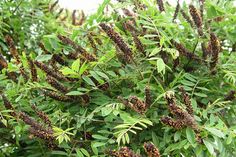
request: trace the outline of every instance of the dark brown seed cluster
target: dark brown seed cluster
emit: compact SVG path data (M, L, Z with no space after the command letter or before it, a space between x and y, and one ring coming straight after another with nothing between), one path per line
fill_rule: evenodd
M16 117L16 115L17 115L13 106L11 103L4 94L1 94L1 98L2 97L5 108L9 110L12 110L12 112L10 112L10 115L14 117Z
M192 115L193 115L193 108L191 102L191 101L188 94L186 92L183 87L180 87L180 92L181 90L183 100L185 105L186 105L186 109L189 114Z
M51 126L51 121L48 116L47 114L40 110L34 105L31 105L31 108L35 111L39 118L40 117L42 119L44 123L48 125L50 128Z
M42 49L45 54L50 54L47 50L42 42L39 42L38 45L41 49L41 51Z
M187 126L191 128L195 131L199 131L199 128L197 123L192 115L184 110L178 106L176 104L175 98L172 92L171 92L172 94L167 93L165 97L167 101L169 110L173 116L174 115L177 119L175 120L171 119L168 117L164 117L160 120L165 124L171 126L177 129L179 129L183 127L187 127ZM190 112L192 112L189 108Z
M140 52L144 55L146 55L144 46L138 37L135 33L132 33L133 40L135 44L137 50Z
M0 54L0 70L4 68L7 68L8 67L8 63L7 62L1 53Z
M157 0L158 8L159 6L159 11L161 12L165 11L163 0Z
M75 24L79 26L83 24L86 18L84 13L85 12L81 11L80 17L78 22Z
M77 45L78 46L76 43L69 38L65 36L61 35L57 35L58 38L63 44L72 46L73 48L77 50L78 49Z
M59 8L59 10L55 17L56 19L60 17L60 16L64 10L62 7L60 10Z
M132 59L132 52L130 48L128 46L124 41L120 35L111 28L111 27L104 23L101 23L100 26L106 33L110 38L110 39L114 41L120 50L123 52L126 59L126 63L130 63Z
M201 28L202 26L202 20L201 16L199 12L193 5L189 5L189 11L195 24L197 28Z
M231 92L230 90L226 96L225 96L224 100L227 101L232 101L236 98L235 93L236 95L236 91L235 90L231 90Z
M161 120L162 123L178 130L179 129L181 129L185 127L185 123L181 120L174 120L173 118L166 116L164 117L162 117Z
M145 91L145 102L148 108L149 107L150 107L152 103L151 91L149 86L146 86Z
M148 157L161 157L160 153L158 149L153 143L149 142L145 143L144 142L144 147L146 154L147 152Z
M23 112L20 112L19 114L19 118L23 120L26 124L30 125L30 129L29 130L32 135L36 137L40 138L46 142L48 146L48 147L53 148L55 147L54 141L55 139L53 135L53 131L51 127L51 126L47 128L46 128L42 125L40 124L29 116L29 115Z
M77 44L69 38L65 36L59 35L58 34L58 38L62 41L61 42L67 45L71 45L76 51L75 53L68 54L70 55L68 57L72 59L77 59L80 54L82 58L89 61L95 61L96 59L93 55L89 53L82 47Z
M198 32L200 36L203 36L202 25L202 20L201 16L199 12L193 5L189 5L189 11L193 20L195 24L198 29Z
M17 81L18 76L16 72L8 72L6 73L7 77L8 78L15 82L18 82L18 79Z
M57 62L58 63L62 65L65 65L66 67L67 63L63 58L61 55L57 54L53 54L52 59L52 60Z
M36 68L33 61L28 57L27 56L28 63L30 70L31 74L31 78L33 82L37 82L38 81L37 72Z
M211 33L210 36L211 48L212 56L210 66L211 73L214 74L216 73L216 69L215 69L218 62L218 59L221 48L220 42L216 35L213 33Z
M198 61L201 59L199 57L192 53L188 50L181 44L176 42L176 41L172 39L171 42L179 52L180 54L188 58L189 59L190 59Z
M71 97L57 93L58 92L44 90L44 94L47 96L48 96L53 99L56 100L64 102L73 102L73 99Z
M87 37L89 42L95 53L96 53L98 49L97 48L96 43L95 43L93 38L90 32L88 35L87 33Z
M52 12L56 5L58 4L59 0L58 0L54 2L50 7L49 11Z
M68 93L69 91L69 89L62 84L52 77L51 76L47 76L46 81L53 87L59 91L63 93Z
M174 14L172 21L174 22L178 15L180 8L179 0L177 2L177 3Z
M34 63L35 65L46 73L48 73L46 74L55 78L60 81L68 81L68 79L59 72L58 71L54 71L53 69L49 67L45 64L37 61L34 61Z
M72 25L76 25L76 10L73 10L72 15Z
M184 19L190 24L192 28L194 28L194 24L190 17L185 13L183 9L180 10L180 11Z
M142 157L139 155L135 154L132 150L127 147L121 147L123 148L119 148L121 149L117 151L111 151L110 154L112 157Z
M129 99L125 99L119 96L118 99L126 106L127 106L138 113L143 114L145 113L147 109L147 105L144 103L146 102L144 102L137 97L135 96L130 96Z
M9 47L11 55L12 55L17 62L18 65L20 63L20 59L19 54L15 46L13 39L8 35L6 35L5 38L6 42Z

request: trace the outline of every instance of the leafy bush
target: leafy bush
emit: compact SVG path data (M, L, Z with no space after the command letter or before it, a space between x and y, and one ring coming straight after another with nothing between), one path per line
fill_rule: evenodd
M24 1L18 3L11 1L0 2L0 7L5 14L1 14L1 21L4 25L1 30L1 54L0 58L1 72L0 77L1 81L0 132L0 140L1 156L79 156L103 156L132 157L145 156L151 157L168 156L196 156L200 157L211 156L219 156L228 157L235 156L236 136L235 112L236 74L236 15L236 10L232 1L214 0L203 0L195 1L190 5L178 3L176 8L162 0L155 1L139 0L120 1L116 3L105 0L95 13L86 17L81 14L80 21L76 23L75 10L66 22L59 17L64 15L60 9L56 16L52 10L58 4L46 1L41 2L39 6L51 5L50 9L40 8L35 0L30 5ZM37 35L30 31L30 24L37 22L37 13L41 13L40 19L46 22L36 31ZM29 15L31 10L35 11L33 15L33 21L24 18L19 22L21 15ZM13 12L5 8L14 8Z

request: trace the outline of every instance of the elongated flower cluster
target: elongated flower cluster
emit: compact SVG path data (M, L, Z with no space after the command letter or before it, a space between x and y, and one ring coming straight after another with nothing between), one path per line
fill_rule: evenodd
M210 69L213 75L216 71L215 70L215 69L218 62L218 59L221 48L220 42L216 35L213 33L211 33L210 36L211 49L212 55L210 66Z
M176 105L175 98L172 92L172 94L167 93L165 97L167 101L169 110L170 111L172 115L174 115L177 119L175 120L169 117L165 117L161 118L162 123L163 123L172 127L176 129L179 129L187 126L191 128L196 131L199 131L199 127L194 118L191 114L193 112L191 107L188 109L186 110L191 112L189 113L185 111L181 108ZM187 98L185 94L185 100L183 101L187 101L189 103ZM186 104L187 108L192 105L190 104Z
M173 118L166 116L161 118L161 122L165 124L178 130L179 129L181 129L185 127L185 125L184 121L180 120L174 120Z
M67 63L63 58L61 55L57 54L53 54L52 59L52 60L57 62L58 63L62 65L67 65Z
M51 126L51 121L46 113L45 113L37 108L36 105L31 105L31 108L35 111L39 118L40 117L43 121L43 122L49 126L50 128Z
M132 59L132 52L130 48L128 46L124 41L120 35L111 28L111 27L104 23L100 23L99 25L113 41L124 54L124 55L126 59L126 63L130 63Z
M144 46L138 37L135 33L132 33L133 40L135 44L137 50L139 51L144 55L146 55Z
M84 48L77 44L69 38L65 36L60 35L56 36L61 40L61 42L67 45L71 45L76 51L75 53L71 54L69 54L69 58L76 59L79 57L80 54L82 58L89 61L95 61L96 59L93 55L87 52Z
M180 11L184 19L190 24L192 28L194 28L194 24L190 17L185 13L183 9L180 9Z
M98 52L96 51L98 50L95 42L90 32L88 35L87 33L87 37L92 48L93 48L94 52Z
M63 44L72 46L76 51L78 49L77 45L78 46L76 43L69 38L65 36L61 35L57 35L58 38Z
M36 66L35 68L34 62L29 58L31 57L27 57L28 63L30 70L31 74L31 78L33 82L37 82L38 80Z
M45 90L43 91L46 96L48 96L53 99L56 100L64 102L73 102L74 101L71 97L64 95L61 94L57 92Z
M201 28L202 26L202 20L201 16L199 12L193 5L189 5L189 11L194 22L197 28Z
M14 117L16 117L16 115L17 115L13 106L11 103L4 94L1 94L1 98L2 97L5 108L9 110L12 110L12 112L10 112L10 115Z
M76 25L76 10L73 10L72 15L72 25Z
M178 15L180 8L179 0L177 2L177 3L174 14L172 21L174 22Z
M157 0L157 2L159 9L160 12L164 12L165 10L163 0Z
M224 100L227 101L232 101L236 98L235 93L236 95L236 91L235 90L231 90L231 92L230 90L226 96L225 96Z
M133 110L137 112L137 113L144 114L150 106L152 102L151 95L151 93L149 87L146 87L145 92L146 96L145 97L145 102L137 97L138 96L131 96L127 99L125 99L119 96L118 99L125 105L129 107Z
M17 62L18 65L20 63L20 59L19 54L15 46L13 39L8 35L6 35L5 38L6 42L9 47L11 55L14 57Z
M4 68L7 68L8 67L8 63L7 62L1 53L0 54L0 70Z
M192 115L193 115L193 108L191 102L191 101L188 94L186 92L183 87L180 87L180 92L181 90L183 100L185 105L186 105L186 109L189 114Z
M40 124L29 116L29 115L23 112L20 112L19 114L19 118L23 120L24 122L30 126L30 129L29 130L32 135L41 139L45 141L47 144L49 148L53 148L55 147L54 140L55 140L53 135L53 131L50 125L48 128L46 128L42 125Z
M54 71L53 69L49 67L45 64L41 62L35 61L34 60L34 64L39 68L49 75L55 78L60 81L68 81L68 79L59 72Z
M188 59L192 59L198 61L201 59L199 57L192 53L188 50L181 44L172 39L171 42L179 52L180 54L188 58Z
M150 107L152 103L151 91L149 86L146 86L145 91L145 102L148 107Z
M199 35L202 36L203 36L202 23L202 18L199 12L193 5L189 5L189 11L194 22L197 28L198 32Z
M48 50L47 50L42 42L39 42L38 45L45 54L50 54Z
M56 6L59 2L59 0L56 0L50 7L49 11L52 12Z
M147 108L147 106L144 101L140 100L138 97L134 96L130 96L129 99L125 99L119 96L118 99L126 106L127 106L138 113L143 114L146 112Z
M59 91L63 93L65 93L69 92L69 89L62 84L52 77L51 76L47 76L46 81L53 87Z
M146 154L147 152L148 157L161 157L160 153L158 149L154 144L150 142L146 142L145 144L144 142L144 147Z

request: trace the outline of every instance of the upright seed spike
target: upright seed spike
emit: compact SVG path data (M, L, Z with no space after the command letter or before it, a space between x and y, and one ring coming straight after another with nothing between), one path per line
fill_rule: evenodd
M177 3L174 14L172 21L173 22L174 22L178 15L180 8L179 0L177 2Z
M31 78L33 82L37 82L38 81L37 72L36 68L33 62L30 58L31 57L27 57L28 62L31 73Z
M159 150L152 142L145 142L144 145L145 152L147 153L148 157L161 157Z
M202 36L203 36L202 24L202 20L201 16L199 12L193 5L189 5L189 11L194 22L198 30L199 35Z
M157 2L159 9L160 12L164 12L165 10L163 0L157 0Z
M130 63L133 58L132 57L132 52L128 45L126 44L120 35L111 28L111 27L104 23L101 23L99 24L100 26L106 33L110 38L119 48L124 54L126 59L126 63Z
M218 59L221 48L220 42L217 37L214 33L211 33L210 35L210 39L212 51L212 56L210 64L210 69L212 74L215 74L216 73L216 69L215 69L218 62Z

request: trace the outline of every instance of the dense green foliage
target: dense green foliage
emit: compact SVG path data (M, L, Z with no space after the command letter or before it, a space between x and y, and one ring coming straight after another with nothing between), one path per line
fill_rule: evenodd
M188 157L192 156L203 157L213 156L228 157L236 156L236 112L235 99L236 85L236 10L232 0L196 0L190 5L182 4L175 7L162 0L130 0L113 3L109 0L105 0L95 13L86 17L81 13L80 18L76 17L74 12L69 15L68 11L64 12L50 1L24 0L15 1L9 0L2 0L0 4L1 13L0 18L1 27L0 32L0 66L1 70L0 79L1 98L0 109L0 156L22 157L79 156L115 156L119 157L138 156L158 157L160 152L161 156L183 156Z

